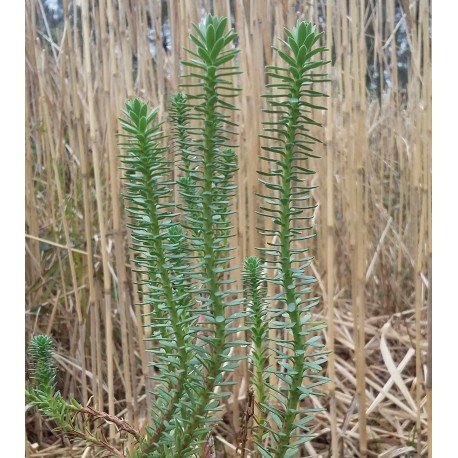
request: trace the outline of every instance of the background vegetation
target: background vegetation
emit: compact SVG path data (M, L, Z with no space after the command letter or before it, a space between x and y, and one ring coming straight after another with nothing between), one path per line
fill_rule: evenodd
M177 90L183 47L188 47L188 29L208 12L229 16L239 36L241 74L238 83L243 89L235 119L240 125L240 139L236 225L238 232L237 266L263 244L256 232L257 175L261 119L264 66L274 63L271 48L284 27L294 25L298 17L317 23L325 32L333 63L327 67L333 82L326 112L314 114L326 127L315 132L324 142L317 150L322 158L310 164L316 171L314 196L319 204L315 219L318 236L315 251L314 274L318 279L317 293L323 297L318 313L328 321L325 337L330 354L327 375L335 381L323 387L327 395L313 402L326 408L313 432L318 437L306 446L310 456L361 457L427 456L430 438L431 388L430 308L431 280L431 103L430 0L342 1L241 0L147 1L112 0L47 2L34 0L26 2L26 342L37 333L51 334L57 342L58 385L65 397L71 393L84 404L90 400L100 409L121 416L140 428L148 418L147 358L135 284L141 280L132 268L127 246L130 239L122 206L117 137L119 111L127 98L139 96L159 107L159 117L166 119L169 95ZM232 456L247 393L247 368L243 363L233 376L238 380L215 439L222 455ZM26 415L27 457L82 456L83 449L72 449L34 415ZM116 440L115 427L105 433Z

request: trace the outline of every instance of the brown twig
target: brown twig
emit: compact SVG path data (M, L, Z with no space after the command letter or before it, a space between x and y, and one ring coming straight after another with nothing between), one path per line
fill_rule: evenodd
M254 391L252 387L248 390L247 397L247 405L243 413L241 421L241 430L239 434L239 437L237 450L240 448L241 458L245 458L247 438L248 436L248 431L249 427L248 426L251 419L254 415Z
M125 458L125 454L107 442L107 440L102 440L98 439L91 434L86 434L80 431L73 429L71 430L64 430L63 432L68 435L78 437L91 444L104 448L109 451L113 455L118 457Z
M79 409L78 413L89 415L96 419L101 419L108 423L112 423L120 430L124 431L134 436L138 440L136 441L141 441L141 436L138 430L134 428L127 422L115 416L107 414L108 413L98 411L92 407L86 406Z

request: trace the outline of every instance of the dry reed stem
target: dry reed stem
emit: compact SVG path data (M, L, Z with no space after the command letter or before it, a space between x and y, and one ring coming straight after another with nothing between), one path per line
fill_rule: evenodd
M315 218L318 233L314 266L323 298L317 317L328 320L327 345L335 350L327 368L335 382L323 388L327 396L313 401L326 409L312 429L318 437L303 450L311 457L408 456L412 447L419 453L431 452L431 362L425 358L431 345L429 311L431 306L431 118L430 1L342 2L248 1L244 0L116 2L105 0L97 3L64 1L64 21L60 30L53 28L51 18L45 18L46 3L36 0L26 3L26 107L27 334L49 332L57 339L64 394L73 393L82 400L92 396L99 411L107 407L110 415L122 410L133 425L141 428L149 413L143 389L152 390L145 378L148 372L144 341L147 307L132 306L141 300L135 284L141 279L126 259L129 234L120 200L121 191L115 135L120 109L127 97L140 96L158 105L161 121L166 118L168 96L178 88L182 47L188 45L189 23L199 21L206 9L232 16L239 36L241 75L236 79L243 90L236 119L239 124L240 163L237 178L236 264L266 242L255 232L258 182L255 170L267 166L258 160L261 142L255 134L260 130L264 65L278 63L270 47L299 17L321 23L333 48L327 113L313 113L325 126L325 130L313 128L311 134L326 141L315 149L323 158L309 163L318 173L313 182L321 186L312 193L320 205ZM234 376L239 385L227 405L226 422L218 427L216 442L224 443L230 455L249 382L246 365ZM43 427L27 421L29 441L40 439L40 449L27 449L30 456L80 456L85 452L43 443ZM407 71L396 73L396 34L404 31L411 58ZM379 68L380 95L368 97L366 79L368 62ZM381 352L382 328L387 322L384 350L402 383L395 383ZM357 391L364 409L351 404ZM155 43L148 41L148 26Z
M336 411L336 388L335 377L336 373L335 362L335 337L334 314L335 268L334 270L335 256L335 249L334 251L335 240L334 167L334 150L335 146L333 142L333 106L332 99L328 97L327 104L327 109L325 129L326 155L326 187L327 191L326 210L326 225L325 229L327 233L326 241L327 259L327 263L326 267L327 273L326 298L327 316L327 347L331 353L328 355L328 377L330 378L329 387L329 404L331 432L332 456L338 457L338 431ZM333 36L333 30L331 21L328 21L326 31L327 48L332 50ZM331 0L327 6L326 13L328 17L333 17L333 3Z
M105 343L107 364L108 396L108 411L110 415L115 415L114 400L113 348L112 333L113 335L112 318L111 295L111 278L108 267L107 239L106 222L104 211L104 200L102 194L102 180L101 176L99 151L100 145L96 144L96 120L94 104L94 96L90 45L89 2L82 2L81 17L83 32L83 46L85 81L85 85L87 96L89 128L89 142L88 146L92 153L92 163L94 170L95 191L96 197L98 221L100 232L103 276L103 296L105 308ZM109 431L109 438L114 437L115 433L114 425L110 425Z

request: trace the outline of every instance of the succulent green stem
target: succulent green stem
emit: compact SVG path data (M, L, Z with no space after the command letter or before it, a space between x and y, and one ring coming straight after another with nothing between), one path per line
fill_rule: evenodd
M202 201L203 201L202 220L203 258L204 275L208 283L208 303L211 309L211 313L214 318L214 341L211 349L212 355L206 376L206 383L199 392L199 401L184 432L182 447L186 451L195 435L195 424L205 415L205 409L212 396L216 380L224 359L222 355L226 338L223 296L219 294L220 285L216 271L216 261L214 227L214 213L212 209L215 201L213 187L215 168L215 144L214 139L217 132L216 124L212 122L206 122L204 131L203 162L204 169L203 174ZM215 109L217 98L215 89L216 81L215 71L210 69L208 73L207 86L208 90L204 113L205 112L207 121L216 119Z

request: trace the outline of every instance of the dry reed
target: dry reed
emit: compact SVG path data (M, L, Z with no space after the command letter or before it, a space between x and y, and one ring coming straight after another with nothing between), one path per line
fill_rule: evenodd
M326 34L327 46L332 49L331 81L326 112L315 114L326 128L315 133L325 141L317 150L323 158L310 164L316 170L314 198L320 203L315 218L318 236L313 252L322 305L317 313L327 320L328 374L332 380L324 389L327 396L313 401L324 409L313 429L318 437L305 447L309 457L366 457L431 456L431 351L431 103L430 0L344 1L238 0L160 1L63 1L64 19L54 28L42 0L26 1L26 336L47 332L57 339L62 392L93 403L111 415L120 415L141 428L148 419L147 359L143 340L147 332L142 326L136 283L141 281L128 258L128 234L120 196L122 189L115 136L120 108L128 97L139 96L159 106L160 119L166 119L168 95L178 89L181 60L191 24L210 11L231 17L239 36L241 76L238 83L243 89L236 118L240 126L240 167L237 178L236 264L240 266L245 256L254 254L263 241L256 231L257 177L259 138L265 65L274 63L271 47L284 26L292 26L298 17L320 24ZM232 456L248 382L246 365L233 375L239 382L227 407L226 421L217 429L217 442ZM60 441L33 417L27 417L28 457L91 456L91 450L63 451ZM397 73L396 32L404 29L410 58L403 82ZM378 67L378 98L367 92L368 63ZM116 432L112 426L108 434L115 440Z

